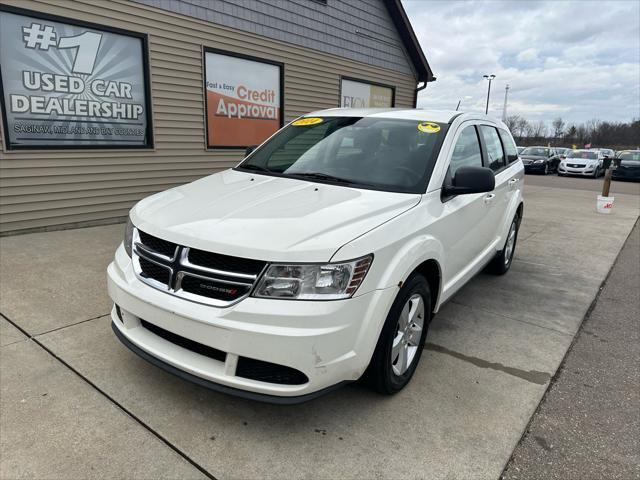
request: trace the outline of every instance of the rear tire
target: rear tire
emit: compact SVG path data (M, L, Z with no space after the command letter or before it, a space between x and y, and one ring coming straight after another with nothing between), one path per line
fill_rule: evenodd
M486 272L497 275L503 275L509 270L512 263L515 252L519 227L519 216L516 214L513 219L503 248L490 263L486 266Z
M423 351L432 310L429 284L424 276L414 273L409 277L400 290L390 310L383 327L370 363L364 376L372 388L381 393L389 395L396 393L408 384L416 369Z

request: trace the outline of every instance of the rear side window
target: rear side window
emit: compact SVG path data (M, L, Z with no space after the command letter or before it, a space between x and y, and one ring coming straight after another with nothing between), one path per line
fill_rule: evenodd
M488 157L487 166L493 170L494 172L499 170L506 165L505 156L500 139L498 135L497 130L493 127L482 125L479 127L486 147Z
M481 150L477 133L474 126L469 126L464 128L457 140L451 159L449 172L452 178L454 176L457 169L463 166L482 166L482 159Z
M509 164L517 160L518 160L518 155L517 148L510 134L506 131L502 129L498 129L499 134L502 141L507 158L507 163Z

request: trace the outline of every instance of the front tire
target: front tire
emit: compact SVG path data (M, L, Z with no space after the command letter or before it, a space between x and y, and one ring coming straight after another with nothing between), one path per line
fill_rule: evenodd
M506 241L504 247L488 265L486 269L487 272L497 275L504 275L510 268L515 252L519 227L519 216L516 214L510 226Z
M424 276L414 273L409 277L400 290L390 310L382 330L370 363L365 373L365 377L373 388L381 393L390 395L398 392L408 384L419 362L423 350L429 324L431 320L431 300L429 284Z

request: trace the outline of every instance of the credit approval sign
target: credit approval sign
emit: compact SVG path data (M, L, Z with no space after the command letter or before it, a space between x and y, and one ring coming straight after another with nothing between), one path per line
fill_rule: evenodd
M207 147L212 148L242 148L261 143L282 126L282 65L276 62L236 55L231 53L205 49L204 57L207 131Z
M2 101L6 149L23 148L142 148L151 146L151 119L148 104L148 82L146 68L146 36L140 34L4 6L0 6L0 64L3 97Z

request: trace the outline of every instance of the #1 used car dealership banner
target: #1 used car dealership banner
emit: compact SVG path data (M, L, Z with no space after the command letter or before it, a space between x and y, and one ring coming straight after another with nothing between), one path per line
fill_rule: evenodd
M392 87L378 85L347 79L341 79L341 107L356 108L382 108L393 107L394 99L394 91Z
M7 148L68 148L149 147L151 143L147 91L145 40L143 35L30 12L0 6L0 78L3 94L2 102L6 144Z
M282 69L281 65L262 60L205 50L207 138L209 147L244 147L261 143L282 126Z

